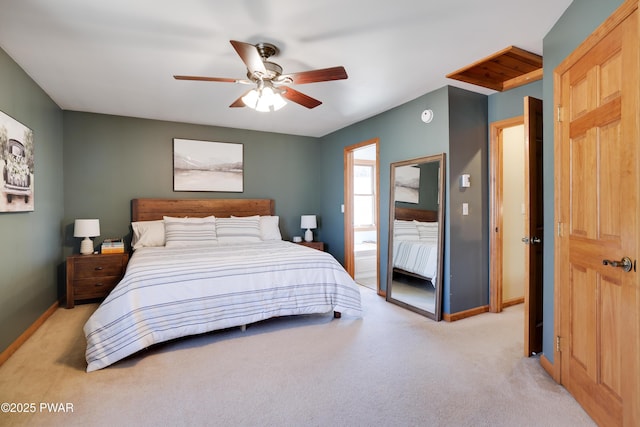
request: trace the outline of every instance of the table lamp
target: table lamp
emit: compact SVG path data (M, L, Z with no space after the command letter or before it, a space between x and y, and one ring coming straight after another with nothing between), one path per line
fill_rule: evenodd
M316 215L301 215L301 228L306 230L304 237L305 241L309 242L313 241L313 234L311 230L317 228Z
M83 255L91 254L95 251L91 237L95 237L100 235L100 227L98 219L76 219L74 225L74 237L85 238L81 241L80 252Z

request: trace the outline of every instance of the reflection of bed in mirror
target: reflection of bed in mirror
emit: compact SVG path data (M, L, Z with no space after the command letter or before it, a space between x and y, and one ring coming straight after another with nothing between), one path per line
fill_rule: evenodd
M446 158L444 153L395 162L391 164L390 189L389 239L387 267L387 301L391 302L435 320L440 320L442 303L443 253L444 187ZM402 187L417 188L417 195L411 201L404 198L405 192ZM405 178L408 169L420 171L415 174L418 182L410 185Z
M435 287L438 269L438 211L401 207L395 207L393 250L393 272L414 277L428 282Z

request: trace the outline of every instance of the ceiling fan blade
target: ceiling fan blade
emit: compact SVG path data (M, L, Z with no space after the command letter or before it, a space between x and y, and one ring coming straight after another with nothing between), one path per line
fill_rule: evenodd
M248 43L232 40L230 42L247 67L250 74L266 75L267 71L260 55L256 47Z
M177 75L172 76L177 80L186 80L201 81L224 82L237 83L238 81L237 79L227 78L210 77L198 76L191 76Z
M304 94L289 87L281 87L281 96L291 101L310 109L314 108L322 104L322 102L316 99Z
M248 91L244 93L229 106L231 108L244 107L246 106L242 99L244 96L248 94L251 90Z
M336 80L347 79L348 76L343 66L337 66L339 67L334 67L289 74L281 76L284 79L290 78L293 84L303 84Z

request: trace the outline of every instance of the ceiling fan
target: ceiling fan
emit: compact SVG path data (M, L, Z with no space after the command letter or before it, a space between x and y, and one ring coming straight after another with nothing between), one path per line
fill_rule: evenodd
M268 60L272 56L277 55L279 50L275 45L268 43L259 43L255 45L239 41L231 40L230 42L246 66L247 70L247 79L239 79L214 77L174 75L176 80L186 80L222 82L256 85L256 87L246 92L230 105L230 107L242 107L247 106L262 111L267 111L280 108L284 103L283 98L311 109L323 103L288 86L294 84L303 84L335 80L348 79L347 74L343 66L320 69L289 74L284 74L281 66ZM271 104L269 108L260 103L260 99L270 98L271 103L274 96L281 100Z

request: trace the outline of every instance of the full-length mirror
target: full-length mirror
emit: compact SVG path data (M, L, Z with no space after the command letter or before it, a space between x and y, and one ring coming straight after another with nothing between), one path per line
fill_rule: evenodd
M445 173L445 153L436 155L412 159L391 164L389 248L387 291L387 300L436 320L441 320L443 256L444 181Z

